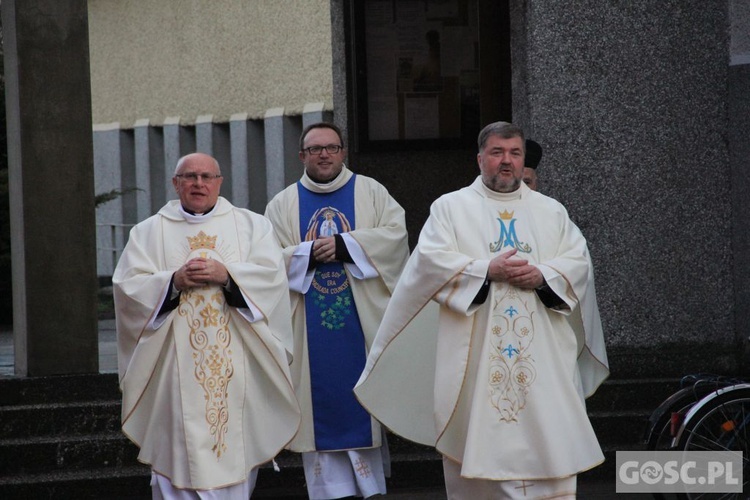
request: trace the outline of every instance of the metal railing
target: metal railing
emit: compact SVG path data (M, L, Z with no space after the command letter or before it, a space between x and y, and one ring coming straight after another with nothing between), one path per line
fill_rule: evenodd
M102 237L97 239L97 256L105 255L106 261L102 263L107 266L112 265L105 268L114 270L126 243L129 231L136 224L112 223L97 223L97 234ZM103 240L109 241L109 245L99 243Z

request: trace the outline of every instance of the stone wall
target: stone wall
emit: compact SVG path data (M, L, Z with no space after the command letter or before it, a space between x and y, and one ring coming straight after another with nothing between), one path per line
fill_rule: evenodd
M328 110L332 110L331 49L331 22L329 0L231 0L209 1L162 0L156 1L127 0L89 0L88 5L89 20L93 124L117 123L124 128L131 128L137 120L148 119L152 125L160 125L169 117L179 116L183 125L193 125L201 115L211 114L217 122L228 122L232 114L245 113L252 119L262 119L267 109L284 106L289 114L301 115L305 103L322 101Z
M596 271L597 294L604 324L613 376L678 376L697 371L731 373L746 371L744 313L750 305L750 292L745 291L750 272L746 249L750 249L745 213L747 201L744 174L747 169L748 91L746 67L729 67L728 3L715 1L710 8L698 0L655 0L628 2L526 0L511 3L513 86L513 119L545 148L540 170L541 191L563 202L588 239ZM409 232L417 231L426 216L426 200L463 184L478 173L473 151L457 152L358 155L355 167L383 179L415 221ZM727 108L745 106L729 119ZM734 284L736 275L746 278Z

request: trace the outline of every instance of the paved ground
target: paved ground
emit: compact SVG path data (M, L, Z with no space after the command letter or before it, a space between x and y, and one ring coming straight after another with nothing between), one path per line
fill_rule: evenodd
M578 485L577 498L581 500L643 500L654 499L650 494L615 494L614 479L611 483L605 482L596 482L594 483L582 482ZM381 498L411 500L446 500L447 496L442 488L438 489L411 491L407 491L396 493L390 493Z
M114 319L105 319L99 321L99 364L101 373L113 373L117 371L116 343L115 323ZM0 326L0 376L10 376L14 375L13 339L11 327L6 326Z

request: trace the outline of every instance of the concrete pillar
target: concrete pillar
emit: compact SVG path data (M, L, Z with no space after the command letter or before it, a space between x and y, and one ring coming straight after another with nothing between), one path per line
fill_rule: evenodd
M542 192L562 202L587 239L596 271L596 293L607 340L609 361L613 377L681 376L687 373L742 373L750 364L740 359L742 339L748 332L735 332L734 314L746 315L746 310L733 310L735 265L747 266L745 254L736 264L732 258L732 192L734 185L727 140L729 73L728 69L727 2L717 2L708 10L705 2L674 0L658 2L559 2L552 0L511 2L514 120L530 131L545 150L541 166Z
M303 168L298 156L299 144L299 136L303 128L291 118L284 116L284 108L272 108L267 111L264 117L266 161L268 188L268 200L288 185L298 180L302 174Z
M750 188L750 103L750 3L743 0L730 0L729 5L730 45L730 61L728 85L728 120L729 124L727 139L730 155L732 195L732 243L735 265L733 276L735 295L735 310L741 313L735 315L735 328L745 340L750 336L750 319L745 312L750 308L750 288L746 286L750 277L750 266L745 264L750 253L750 221L747 216L750 211L750 200L747 195Z
M4 0L1 7L4 44L7 113L13 291L15 373L21 376L98 372L97 294L92 123L86 0Z

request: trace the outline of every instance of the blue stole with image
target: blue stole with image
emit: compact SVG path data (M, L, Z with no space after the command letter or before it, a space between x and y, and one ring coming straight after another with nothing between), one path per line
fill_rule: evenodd
M310 372L314 430L316 450L321 451L373 447L373 442L370 416L354 397L353 389L365 365L366 351L364 336L343 262L317 264L311 286L305 295L307 338ZM351 224L355 220L354 199L355 175L345 185L332 193L314 193L298 182L301 241L310 241L319 237L348 232L354 229Z

